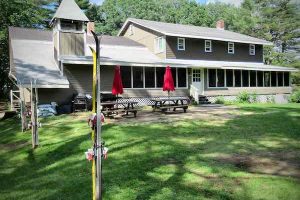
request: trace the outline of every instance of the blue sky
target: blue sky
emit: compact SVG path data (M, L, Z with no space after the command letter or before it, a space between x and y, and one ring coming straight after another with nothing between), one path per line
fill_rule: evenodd
M105 0L90 0L90 2L94 3L99 5L100 4Z

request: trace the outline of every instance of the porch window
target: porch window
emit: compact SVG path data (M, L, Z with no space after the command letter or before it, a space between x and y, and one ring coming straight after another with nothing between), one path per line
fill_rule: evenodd
M153 67L145 67L145 88L155 88L155 68Z
M186 70L188 69L182 68L177 68L178 83L178 87L186 87L187 85L187 81Z
M156 86L161 88L162 86L163 88L163 84L164 78L165 68L161 67L157 67L159 68L156 68Z
M185 49L185 38L178 38L177 41L177 49L180 50L184 51Z
M125 66L121 66L121 71L122 83L124 88L131 88L131 67Z
M176 70L178 69L174 68L171 68L172 76L174 84L174 88L175 87L177 86L176 82L177 84L177 74Z
M229 87L233 87L233 70L229 69L227 70L226 71L226 86Z
M290 72L284 72L284 86L290 86L289 73Z
M259 87L263 87L264 85L264 76L263 71L257 71L257 86Z
M256 71L251 70L250 73L250 87L256 87Z
M242 70L242 86L245 87L249 87L249 71L247 70Z
M283 86L284 82L283 84L283 72L277 72L278 80L278 85L279 87Z
M232 42L228 42L228 54L234 54L234 43Z
M224 71L226 70L221 69L217 69L217 87L224 87L225 86L224 83L225 85L224 78L225 74Z
M209 85L208 83L209 87L216 87L216 69L208 69L208 76L209 80L208 78Z
M270 87L270 72L264 72L264 86L266 87Z
M143 82L143 68L141 67L132 67L133 88L143 88L144 83Z
M255 55L255 45L253 44L249 44L249 54L251 55Z
M271 85L272 87L276 87L277 85L277 72L273 71L271 73Z
M235 87L241 87L241 70L234 70L235 83Z
M205 52L212 52L212 44L211 40L205 40Z

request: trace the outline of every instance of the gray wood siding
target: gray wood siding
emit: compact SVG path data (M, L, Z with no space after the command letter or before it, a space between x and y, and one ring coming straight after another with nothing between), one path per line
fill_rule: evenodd
M193 59L203 60L226 61L232 61L255 62L263 62L263 49L262 45L256 45L256 51L255 55L249 55L249 44L234 43L235 47L235 54L228 54L227 48L229 42L217 41L212 40L212 52L205 52L204 44L206 40L200 39L185 38L185 51L177 51L177 37L173 37L167 36L166 41L166 57L172 59Z
M60 32L60 55L69 55L84 56L84 34L82 33L63 32L62 32Z
M66 89L39 89L39 93L40 103L49 103L53 101L60 103L67 103L71 101L74 95L79 93L88 94L92 95L92 65L64 65L64 75L67 77L70 84L70 88ZM101 66L101 91L111 92L112 85L114 72L114 66Z

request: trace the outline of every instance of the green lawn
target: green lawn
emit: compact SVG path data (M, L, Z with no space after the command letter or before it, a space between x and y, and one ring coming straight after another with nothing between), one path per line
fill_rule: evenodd
M105 125L103 129L104 138L109 149L109 157L104 162L104 199L115 199L119 200L135 199L139 200L152 199L163 200L216 199L241 199L300 200L300 105L292 104L283 105L265 104L257 105L239 105L239 111L235 113L236 117L226 119L182 121L167 124ZM42 120L43 126L40 130L40 148L31 151L31 133L21 133L18 120L10 120L0 121L0 199L10 200L15 199L29 200L50 199L91 199L91 163L85 160L84 153L91 146L90 131L87 125L85 114L69 115L55 117Z

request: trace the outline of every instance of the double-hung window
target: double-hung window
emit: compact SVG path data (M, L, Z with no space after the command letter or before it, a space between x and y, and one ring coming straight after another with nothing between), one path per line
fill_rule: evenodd
M249 47L249 54L251 55L255 55L255 45L254 44L250 44Z
M185 38L178 38L177 41L177 49L181 51L184 51L185 49Z
M228 42L228 54L234 54L234 43L232 42Z
M160 53L164 51L164 41L163 37L156 37L155 40L155 51L156 53Z
M134 34L133 30L133 26L134 25L130 24L129 29L129 35L133 35Z
M211 40L205 40L205 52L212 52L212 44Z

